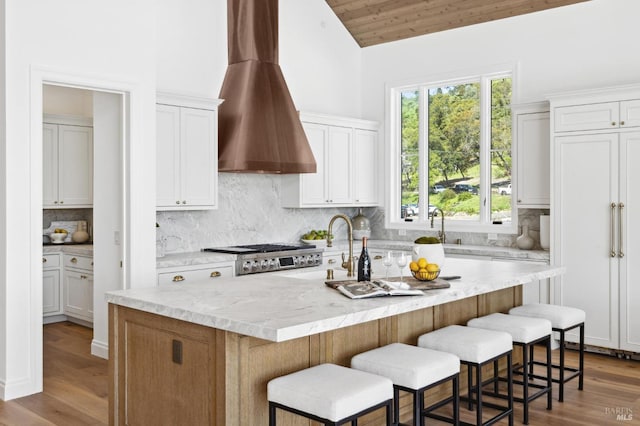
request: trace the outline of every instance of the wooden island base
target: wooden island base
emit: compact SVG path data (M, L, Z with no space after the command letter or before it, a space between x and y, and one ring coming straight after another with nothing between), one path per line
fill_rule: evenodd
M242 425L251 426L268 424L266 385L270 379L325 362L348 366L351 357L358 353L394 342L415 344L419 335L452 324L465 324L469 319L495 312L505 312L510 308L521 304L521 286L517 286L399 315L278 343L194 324L112 304L109 305L110 331L109 335L110 401L110 425L139 424L170 425L176 424L230 426ZM278 425L309 425L310 421L279 411ZM381 425L385 423L381 412L372 414L358 422L362 425ZM410 400L407 396L402 405L402 418L410 418ZM461 380L461 387L465 388L466 380Z

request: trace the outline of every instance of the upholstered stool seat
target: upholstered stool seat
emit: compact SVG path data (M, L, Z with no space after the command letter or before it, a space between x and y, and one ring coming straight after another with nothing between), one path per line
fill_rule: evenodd
M389 378L394 383L394 425L399 423L399 391L411 392L413 396L414 412L414 424L422 426L426 416L458 424L458 380L460 368L460 360L456 355L449 353L398 343L394 343L353 356L351 363L352 368L364 371ZM429 407L424 408L424 392L446 381L452 381L452 396ZM450 419L431 412L453 401L453 414Z
M418 346L425 348L451 353L459 357L461 364L466 365L468 370L468 396L460 398L467 401L469 409L473 409L473 403L477 403L476 414L476 426L492 424L505 417L509 416L509 424L513 425L513 397L512 374L512 337L506 332L467 327L456 325L451 325L420 336L418 340ZM482 367L487 364L498 360L505 357L507 361L507 407L500 405L483 401L483 389ZM483 406L500 410L498 414L483 423ZM475 386L473 386L473 370L475 370ZM474 390L477 396L473 398Z
M564 384L578 376L578 389L583 391L584 375L584 324L586 317L585 311L576 308L564 306L545 304L528 304L510 309L509 314L523 316L548 319L552 325L552 330L559 333L560 341L560 357L558 365L553 365L559 372L559 378L552 381L559 384L559 395L558 399L561 403L564 398ZM579 327L579 368L569 367L565 364L565 336L566 332ZM567 376L566 372L570 372Z
M473 319L467 322L467 326L508 332L512 337L513 344L522 347L522 367L513 369L515 374L522 369L522 381L513 381L523 387L523 398L514 397L514 401L523 403L523 423L528 425L529 402L543 395L547 394L547 409L552 409L552 378L551 355L551 342L552 324L548 319L494 313L489 315ZM534 344L545 344L547 360L545 364L547 368L545 380L545 385L530 382L529 365L533 361L533 348ZM496 380L493 395L500 397ZM538 392L530 393L530 387L537 388ZM493 367L496 371L498 366L496 361Z
M350 421L355 424L358 417L386 406L387 425L391 425L391 404L393 396L393 384L390 379L372 374L332 364L323 364L270 380L267 387L269 406L269 425L276 425L276 407L328 425L338 425Z

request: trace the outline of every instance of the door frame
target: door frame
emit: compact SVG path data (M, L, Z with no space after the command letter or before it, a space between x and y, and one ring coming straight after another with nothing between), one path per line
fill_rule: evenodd
M53 85L121 95L122 128L120 142L122 167L120 172L122 201L121 220L122 227L121 244L122 267L120 273L121 288L130 288L130 271L127 267L131 252L131 238L129 230L131 225L130 195L131 191L131 166L130 157L133 115L140 116L139 101L143 96L141 85L106 76L81 74L32 65L30 76L30 164L31 172L30 193L30 239L31 243L30 268L30 304L31 312L30 349L28 355L33 373L31 380L35 392L42 391L43 386L42 279L42 237L43 203L42 164L43 158L42 141L43 85Z

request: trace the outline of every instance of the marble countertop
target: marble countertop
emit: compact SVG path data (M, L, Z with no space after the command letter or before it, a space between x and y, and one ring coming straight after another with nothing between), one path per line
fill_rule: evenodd
M158 269L179 267L225 262L235 262L237 255L231 254L208 252L188 252L184 253L168 254L162 257L156 259L156 266Z
M43 246L43 254L48 254L63 253L68 254L89 256L93 256L93 244L61 244L59 245L49 245Z
M293 339L421 309L558 275L564 272L564 267L553 267L546 264L449 258L442 270L441 276L460 275L461 279L451 281L451 288L426 291L424 296L386 297L357 300L352 300L325 285L326 266L219 279L212 285L205 282L163 287L122 290L106 293L106 300L111 303L172 318L277 342ZM335 271L335 279L344 279L344 271ZM373 270L383 272L385 267L374 263ZM380 273L373 278L385 276Z

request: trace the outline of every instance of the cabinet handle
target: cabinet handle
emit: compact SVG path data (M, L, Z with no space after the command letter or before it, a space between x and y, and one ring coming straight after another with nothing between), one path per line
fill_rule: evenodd
M73 257L70 261L71 263L76 264L78 262L77 258Z
M211 271L210 278L216 278L221 276L222 275L221 272L217 271L213 271L212 273Z
M187 204L186 200L184 200L183 199L182 204Z
M54 201L54 204L58 204L58 201Z
M180 203L179 199L177 202L176 200L176 204L179 205Z
M173 277L172 281L175 282L180 282L185 280L185 278L181 275L177 275Z
M374 255L374 260L378 260L382 259L382 256L380 255L376 255L375 257Z
M328 262L328 264L332 264L336 263L336 260L334 259L329 259Z
M80 275L80 278L83 279L87 279L87 276L85 275Z
M610 240L611 246L610 244L611 250L610 255L612 258L616 257L615 244L615 213L616 203L612 201L611 206L611 227Z
M620 125L622 126L626 124L625 123L624 121L620 121Z
M624 257L623 246L623 211L624 205L623 203L619 203L619 222L618 220L619 228L619 241L618 254L619 258L623 258Z
M42 259L42 263L46 263L47 261L47 259L43 257Z
M63 204L64 202L65 201L60 201L60 204Z
M612 126L616 126L616 122L614 120L611 124Z

